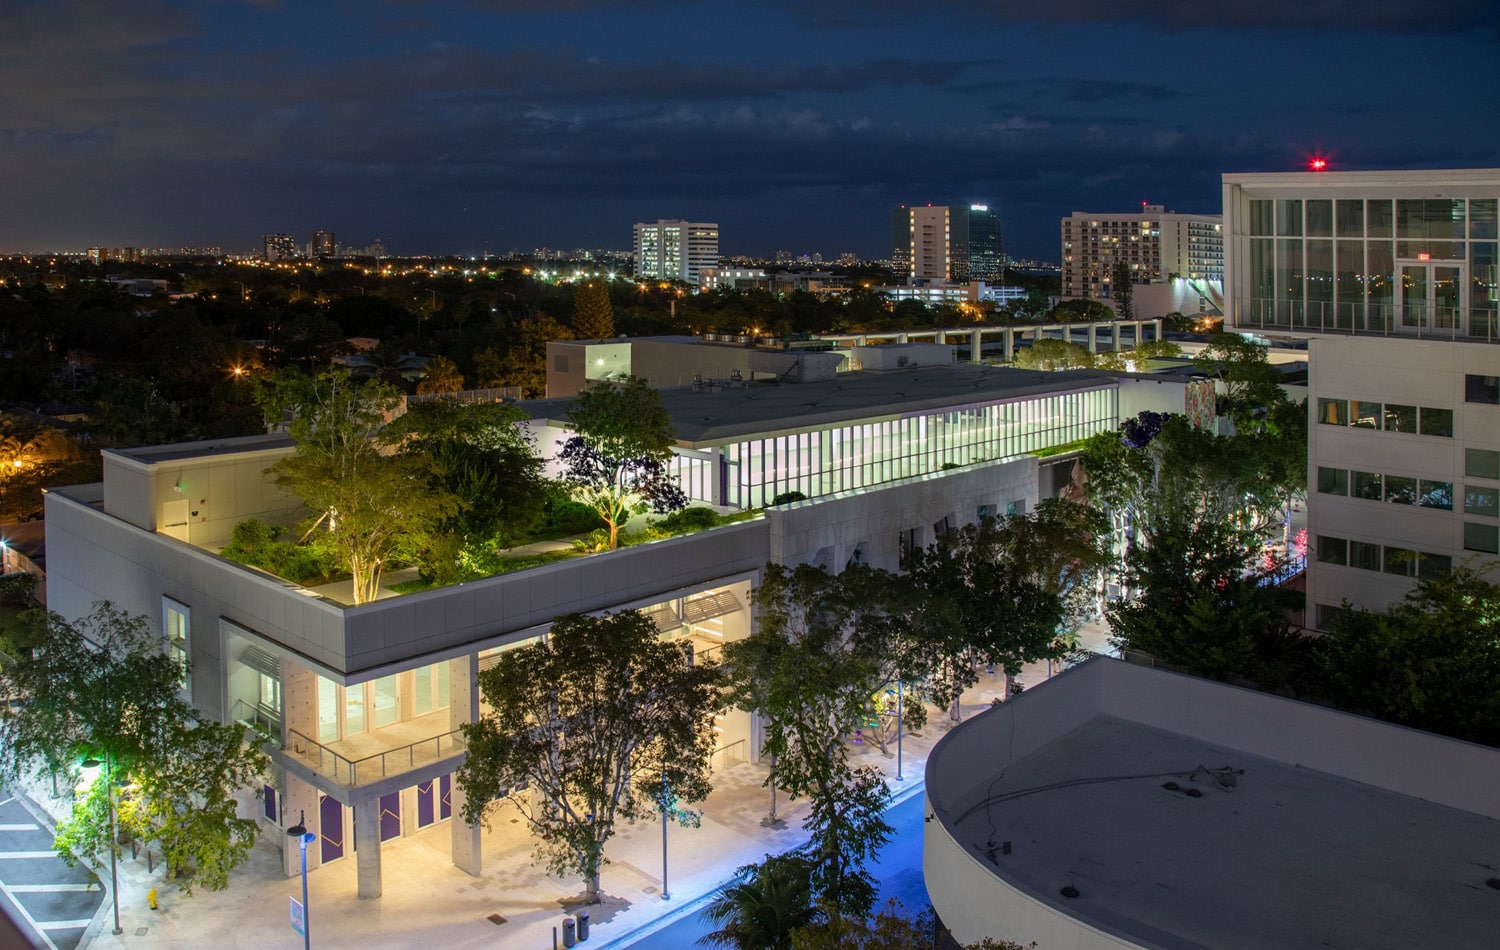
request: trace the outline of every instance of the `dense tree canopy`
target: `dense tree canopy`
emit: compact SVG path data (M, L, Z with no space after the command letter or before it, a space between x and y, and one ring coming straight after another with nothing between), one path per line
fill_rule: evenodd
M585 880L590 901L597 901L605 848L620 820L633 821L659 812L664 785L679 804L669 810L682 824L696 824L699 813L690 807L710 793L709 759L714 747L713 714L718 702L717 673L710 667L694 664L687 643L661 641L655 622L637 611L595 616L575 614L557 618L544 642L501 653L495 666L479 673L480 692L491 711L463 728L468 755L456 778L465 795L464 820L484 822L498 799L507 799L538 834L537 854L553 874L577 874Z

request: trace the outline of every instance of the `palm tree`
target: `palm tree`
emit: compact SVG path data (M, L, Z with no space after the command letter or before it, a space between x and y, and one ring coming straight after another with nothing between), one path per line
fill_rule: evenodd
M820 915L814 905L811 884L812 861L802 855L793 853L768 857L759 865L748 865L739 869L735 878L705 910L708 919L720 928L699 938L700 945L738 950L791 950L791 931L816 924Z
M464 386L464 379L458 368L451 359L443 356L435 356L428 360L425 370L426 376L416 387L417 394L436 394L460 392Z

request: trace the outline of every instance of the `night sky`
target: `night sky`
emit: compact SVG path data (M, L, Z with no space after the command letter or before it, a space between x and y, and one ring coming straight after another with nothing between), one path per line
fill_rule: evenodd
M889 254L889 211L895 204L985 202L998 209L1011 255L1058 259L1058 220L1072 211L1127 211L1148 200L1178 211L1218 213L1222 171L1300 170L1318 152L1336 169L1500 166L1500 39L1492 4L1483 0L1238 0L1228 3L1181 0L823 0L819 2L500 0L461 2L296 2L4 0L0 19L0 253L96 246L256 248L263 233L335 230L341 243L361 246L380 238L393 253L504 253L513 248L629 248L631 222L671 216L720 222L723 254Z

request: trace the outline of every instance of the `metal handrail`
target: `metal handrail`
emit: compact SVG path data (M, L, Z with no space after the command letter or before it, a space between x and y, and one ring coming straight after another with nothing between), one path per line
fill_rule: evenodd
M314 766L315 770L346 786L354 786L413 769L419 764L419 752L431 748L431 756L423 756L421 761L435 761L464 750L462 731L458 729L356 759L349 759L297 730L289 729L287 751ZM361 766L365 766L363 780L361 776ZM404 756L404 768L400 766Z

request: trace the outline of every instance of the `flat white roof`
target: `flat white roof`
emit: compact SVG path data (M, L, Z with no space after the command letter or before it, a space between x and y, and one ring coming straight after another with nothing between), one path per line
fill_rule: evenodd
M950 835L1005 882L1070 916L1141 945L1171 948L1382 948L1495 946L1500 939L1500 891L1486 882L1500 876L1500 825L1494 810L1453 807L1407 793L1420 786L1493 797L1500 752L1194 678L1098 659L1036 688L957 729L934 750L927 767L929 799ZM1400 790L1369 779L1415 772L1417 785ZM1199 734L1256 737L1247 743L1213 742ZM1349 762L1365 782L1339 774ZM986 733L955 742L966 728Z
M1407 169L1387 171L1356 171L1223 173L1223 185L1240 187L1245 193L1269 197L1292 196L1312 191L1372 197L1493 197L1500 188L1500 168L1475 169Z

